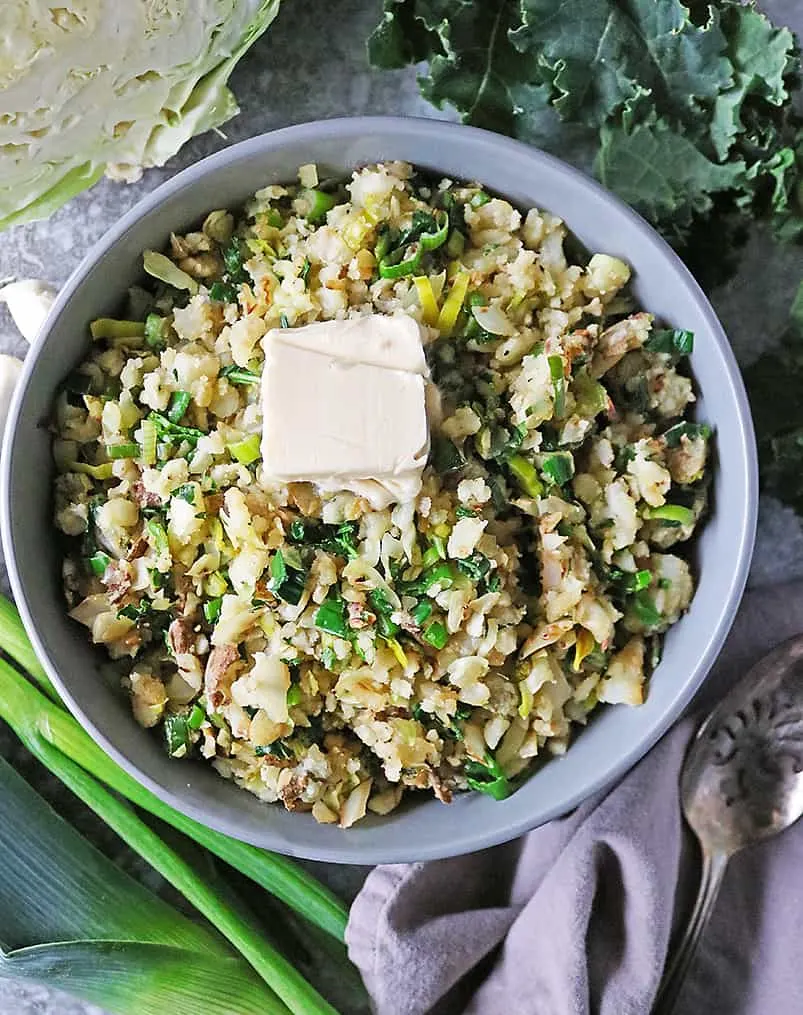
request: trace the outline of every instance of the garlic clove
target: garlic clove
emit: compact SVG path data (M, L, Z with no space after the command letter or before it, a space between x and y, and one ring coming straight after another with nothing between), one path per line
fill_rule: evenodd
M4 432L13 394L21 373L23 365L22 361L16 357L5 354L0 354L0 440Z
M6 304L17 328L29 343L35 339L57 295L57 289L46 281L35 279L25 279L5 285L0 290L0 302Z

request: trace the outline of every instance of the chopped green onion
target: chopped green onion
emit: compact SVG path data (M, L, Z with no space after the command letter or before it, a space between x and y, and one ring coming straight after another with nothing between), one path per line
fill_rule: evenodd
M89 564L94 574L99 577L102 577L111 561L111 559L105 552L99 551L89 558Z
M576 411L580 416L587 417L595 416L604 411L608 408L608 395L604 385L590 377L586 368L582 368L577 373L572 383L572 387L576 403Z
M91 335L94 340L108 339L140 338L144 337L144 323L135 321L119 320L107 318L100 318L91 322L90 329Z
M106 453L111 460L136 458L140 452L139 444L134 443L118 443L105 446Z
M311 263L309 258L305 258L300 271L299 276L305 284L305 286L307 285L310 272L311 268Z
M169 554L169 544L167 534L163 525L155 518L149 518L146 522L146 527L148 532L151 537L157 556L165 554Z
M461 452L451 440L445 437L439 436L432 440L430 455L430 463L437 473L443 474L459 470L465 466L465 459Z
M163 254L152 250L146 250L143 255L143 267L147 274L177 289L189 291L193 295L199 290L199 283L187 273L179 268L172 260Z
M195 505L197 486L193 483L186 483L188 484L183 484L171 491L171 497L181 499L192 505Z
M164 732L168 754L174 758L183 758L187 756L192 746L186 717L182 715L168 715L164 721Z
M291 684L291 685L287 692L286 702L288 707L294 707L301 703L302 699L302 692L300 686L297 684Z
M432 621L422 633L422 638L428 643L438 650L443 648L448 640L448 632L444 624L438 621Z
M286 329L290 327L288 316L283 312L280 316L280 325L282 329Z
M544 489L534 465L521 455L512 455L507 462L508 467L522 489L529 497L538 498L543 495Z
M243 440L229 445L228 450L235 459L242 464L248 466L259 460L261 456L260 443L260 436L257 434L253 434Z
M446 245L446 251L448 256L452 259L456 259L461 256L465 249L466 239L463 233L457 229L453 229L449 235Z
M204 435L202 430L173 423L169 420L167 416L157 411L152 410L148 415L147 419L153 422L158 436L170 440L174 439L185 440L196 443L198 439Z
M281 228L283 224L282 216L278 209L271 208L266 212L264 214L264 218L265 224L272 228Z
M488 203L491 199L489 195L482 190L478 190L471 198L469 202L472 208L478 208Z
M503 770L492 754L487 752L484 763L469 760L465 762L465 770L469 787L477 791L487 794L497 800L502 800L508 797L513 789Z
M564 365L563 358L559 355L549 355L548 360L551 378L553 382L554 396L554 413L557 418L562 417L565 411L565 390Z
M683 437L690 439L700 438L707 439L711 437L712 431L710 427L706 424L699 424L686 421L682 421L669 428L661 435L669 448L674 448L679 446Z
M305 188L300 191L297 201L301 204L299 214L313 224L318 224L322 222L328 212L336 203L335 195L324 192L316 188Z
M234 365L230 365L220 370L220 375L233 384L247 385L260 383L261 378L259 374L253 371Z
M205 601L203 605L203 611L206 621L211 624L215 624L220 616L222 605L222 596Z
M666 329L653 332L645 342L644 347L647 351L669 355L675 360L692 354L694 343L694 335L690 331L678 329Z
M167 418L174 424L178 424L184 416L191 401L191 395L185 391L177 391L172 394L170 403L167 412Z
M416 274L419 268L423 255L423 249L420 243L415 243L408 248L400 247L384 257L379 261L379 276L384 279L396 279ZM407 249L412 250L412 254L406 258L404 256Z
M575 471L573 458L570 452L555 452L542 457L541 470L548 481L558 486L562 486L572 478Z
M113 477L113 464L109 462L96 465L91 465L83 462L74 461L67 463L66 471L72 471L86 474L97 480L105 480Z
M206 718L206 714L204 709L197 701L193 706L187 718L187 724L190 729L195 730L199 729L202 725Z
M166 347L166 319L155 313L149 313L145 321L144 328L144 333L146 344L151 348L157 351L162 350Z
M435 214L434 224L436 228L432 231L422 232L420 235L420 242L424 251L430 251L440 248L447 240L449 229L449 219L448 214L444 211L438 210Z
M632 593L639 592L650 586L652 578L651 571L644 569L634 573L630 572L623 572L616 570L612 570L609 574L610 581L615 587L625 593Z
M650 628L659 626L662 622L662 618L655 605L654 601L645 588L634 594L631 599L633 610L637 618L645 627Z
M422 626L429 618L433 612L433 607L431 603L424 601L417 604L415 608L412 611L411 616L417 625Z
M157 440L157 429L155 423L150 419L144 419L140 425L141 451L141 456L145 465L152 465L156 462Z
M216 302L227 303L236 303L238 298L237 288L234 283L217 281L212 284L209 290L210 299Z
M330 595L321 605L315 615L314 622L316 627L342 638L348 638L349 632L345 616L345 606L342 599Z
M230 280L236 283L248 281L248 274L244 267L243 250L238 239L234 238L231 242L222 252L223 259L226 270L230 277Z
M690 508L680 505L670 504L666 504L658 507L650 508L647 512L647 517L661 522L665 525L675 527L692 524L695 520L694 513Z

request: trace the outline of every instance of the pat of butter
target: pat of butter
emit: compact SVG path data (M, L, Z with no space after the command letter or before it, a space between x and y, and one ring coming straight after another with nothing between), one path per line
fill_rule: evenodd
M393 316L371 315L344 321L322 322L295 329L273 329L264 336L262 459L265 474L278 482L309 481L325 492L351 491L365 498L376 508L414 498L420 490L422 473L430 449L427 416L427 370L418 323L402 314Z

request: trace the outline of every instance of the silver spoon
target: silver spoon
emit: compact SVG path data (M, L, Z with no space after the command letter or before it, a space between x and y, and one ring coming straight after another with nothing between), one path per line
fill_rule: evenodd
M699 840L702 856L702 872L699 890L689 923L663 976L652 1015L671 1015L701 935L711 915L729 858L745 847L772 836L794 823L803 813L803 634L787 641L757 663L708 716L692 742L681 773L681 805L687 821Z

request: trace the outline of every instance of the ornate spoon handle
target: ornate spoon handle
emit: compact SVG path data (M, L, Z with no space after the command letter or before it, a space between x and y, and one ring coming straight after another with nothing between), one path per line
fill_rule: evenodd
M686 929L672 957L668 963L661 981L653 1010L653 1015L672 1015L679 994L703 931L709 919L719 892L725 870L729 857L721 853L710 854L703 851L701 879L693 911Z

